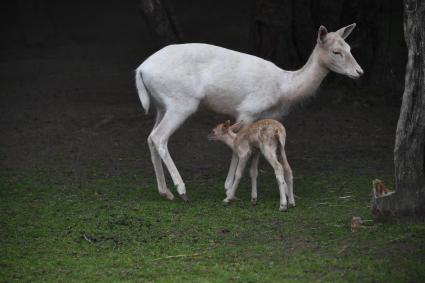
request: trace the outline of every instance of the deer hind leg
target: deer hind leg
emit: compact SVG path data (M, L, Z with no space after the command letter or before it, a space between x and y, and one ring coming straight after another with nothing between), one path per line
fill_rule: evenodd
M152 133L148 138L148 143L151 155L151 158L153 165L156 177L157 184L158 186L158 190L161 196L163 196L170 200L174 200L174 196L171 192L167 187L161 159L158 152L155 147L152 137ZM164 112L158 109L157 109L155 125L154 126L152 132L154 131L162 119L164 115Z
M251 203L254 205L256 205L257 201L257 183L258 169L258 165L260 154L260 152L256 153L255 153L253 158L252 161L250 169L251 184L252 188L251 195Z
M159 155L166 166L168 170L180 196L183 200L187 201L186 190L185 184L182 179L168 150L168 141L170 137L183 123L196 109L196 107L192 108L180 109L178 111L168 110L166 111L164 116L156 128L152 131L151 136L152 141Z
M285 149L281 149L282 162L283 164L284 176L287 183L288 189L288 195L287 193L289 205L292 207L295 207L295 202L293 190L293 176L291 168L287 160L286 154L284 150Z
M273 167L279 187L280 199L280 203L279 210L282 211L287 211L287 205L286 192L288 191L288 187L285 181L282 164L278 161L276 153L276 147L274 146L268 146L264 148L263 147L262 152L266 159L270 164Z

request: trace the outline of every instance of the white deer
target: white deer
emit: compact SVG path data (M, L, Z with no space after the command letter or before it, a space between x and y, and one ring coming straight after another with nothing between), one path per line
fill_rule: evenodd
M354 29L355 23L330 33L322 25L318 31L317 43L308 61L301 69L294 71L282 70L272 63L254 56L206 44L186 44L166 46L149 57L136 69L135 79L139 97L147 114L152 100L156 108L156 121L148 139L148 143L155 172L159 193L171 200L175 197L167 187L162 164L164 162L181 198L187 200L185 185L168 151L168 139L201 105L213 111L235 117L237 121L243 121L246 126L259 119L270 118L279 118L288 113L291 105L313 94L330 70L354 78L361 77L363 71L350 52L350 47L344 40ZM238 159L234 153L225 184L226 191L232 187Z

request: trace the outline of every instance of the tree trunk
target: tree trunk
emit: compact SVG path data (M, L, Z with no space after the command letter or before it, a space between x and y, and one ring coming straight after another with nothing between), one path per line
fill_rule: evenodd
M408 50L408 60L406 68L405 87L399 120L397 127L394 153L395 171L395 179L396 189L395 193L373 199L373 211L378 217L399 216L415 216L424 217L425 211L425 110L425 0L405 0L404 5L404 20L405 38Z
M315 23L316 27L323 25L330 31L334 31L340 28L340 16L342 12L343 8L344 1L340 0L341 1L325 0L313 0L312 3L313 19Z
M53 36L53 25L47 12L47 6L45 0L19 0L18 3L19 13L19 17L23 32L25 44L30 46L37 45L41 45L45 43L49 36Z
M144 17L149 28L154 34L160 42L162 46L181 42L182 38L181 34L177 26L176 19L174 13L170 4L165 0L141 0L141 10Z
M317 32L318 26L315 26L313 19L311 8L312 4L312 0L296 0L293 4L293 14L297 15L293 18L293 35L294 41L298 55L300 59L300 63L303 64L307 61L316 43L317 37Z
M255 0L252 10L251 27L251 40L254 54L258 56L273 62L285 69L295 69L300 67L300 62L294 42L293 29L293 9L292 11L293 0Z

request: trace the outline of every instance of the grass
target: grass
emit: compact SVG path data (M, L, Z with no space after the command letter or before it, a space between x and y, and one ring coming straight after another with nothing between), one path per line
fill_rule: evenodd
M196 179L188 183L189 205L177 200L172 202L161 198L152 183L139 176L102 178L82 186L46 186L29 180L17 182L5 177L0 180L0 281L54 281L151 282L304 282L319 281L391 282L425 282L425 225L421 223L391 223L381 224L368 221L365 228L353 233L350 229L351 216L359 216L366 220L371 220L369 205L372 177L339 175L296 176L295 184L297 206L286 213L278 212L278 192L273 175L264 173L259 179L259 204L253 207L249 201L250 188L248 182L243 183L237 193L242 200L226 208L220 203L224 196L221 178Z

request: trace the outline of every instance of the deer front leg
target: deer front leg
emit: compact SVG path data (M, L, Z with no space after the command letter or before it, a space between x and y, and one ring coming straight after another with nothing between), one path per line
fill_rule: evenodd
M233 153L231 162L227 177L226 176L225 187L225 191L227 192L232 186L235 180L235 175L236 169L238 165L239 159L238 155L235 153ZM253 119L254 118L248 115L242 114L237 119L237 123L241 122L242 124L243 122L243 127L247 127L248 126L252 123Z
M250 169L250 173L252 189L251 194L251 203L254 205L258 204L257 203L257 183L258 169L258 165L260 154L259 152L255 154L252 161Z
M238 158L237 154L233 153L227 177L226 176L225 187L225 192L227 192L232 186L234 182L236 168L238 164Z
M238 162L235 174L235 178L231 188L228 189L226 193L227 197L223 200L223 203L227 205L228 204L236 199L235 194L237 187L238 186L247 162L249 157L247 156L242 156L244 157L239 157L239 162Z

